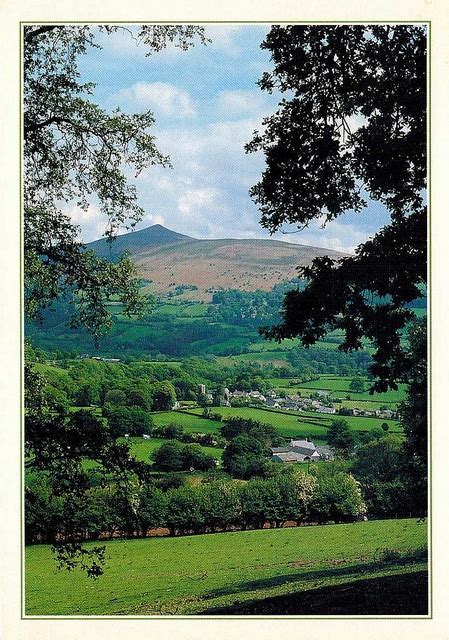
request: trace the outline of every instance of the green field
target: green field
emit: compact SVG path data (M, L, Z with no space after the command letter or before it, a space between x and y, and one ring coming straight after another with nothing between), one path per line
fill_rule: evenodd
M253 603L263 604L263 600L270 597L291 594L313 594L317 588L354 584L359 579L410 576L427 568L421 551L426 545L428 524L410 520L386 520L352 524L251 531L181 537L109 541L105 543L107 563L105 574L95 582L76 570L70 573L58 571L49 547L42 545L26 547L26 615L103 615L107 614L162 615L206 613L216 607ZM384 550L391 550L389 563L384 554Z
M271 363L276 366L283 367L288 366L288 361L286 358L286 351L280 350L275 351L260 351L249 353L245 353L240 355L232 356L227 359L229 363L235 362L256 363L262 364Z
M156 438L146 439L136 437L132 437L127 440L121 438L120 440L129 444L131 453L139 460L149 463L152 463L150 456L153 451L160 448L165 443L170 441L167 439ZM216 459L220 460L222 455L222 449L211 447L201 446L201 449L206 453L212 456Z
M158 306L153 311L154 315L169 315L175 317L180 317L193 318L207 316L208 308L208 304L199 303L187 304L171 304L169 303Z
M321 441L326 440L327 430L332 420L339 416L313 412L275 411L244 407L239 408L227 407L217 407L212 410L225 418L238 416L243 418L256 420L274 426L281 435L288 438L295 437L310 437ZM402 433L401 429L396 421L373 418L347 416L343 417L353 431L369 431L375 428L379 428L384 421L391 427L388 433ZM202 409L193 409L193 413L201 414ZM219 429L220 423L215 421L215 432ZM172 421L177 421L174 416ZM177 413L174 415L182 415Z
M345 398L349 395L351 400L359 406L359 402L370 402L376 405L383 404L387 405L396 404L405 398L406 388L405 384L399 384L397 390L390 390L384 393L380 393L370 394L368 390L371 382L365 378L365 383L366 391L356 393L350 390L349 386L353 377L347 376L321 375L319 380L313 380L309 382L301 382L297 384L292 384L293 378L269 378L269 382L276 389L281 389L286 393L296 393L300 392L302 396L306 397L318 390L328 391L332 393L333 397L338 397Z
M192 415L178 411L168 411L164 412L151 413L151 416L156 426L164 426L171 423L175 423L182 426L185 432L192 433L218 433L220 426L219 422L203 418L199 415ZM197 413L203 413L200 408Z
M284 339L280 344L269 341L264 341L248 344L248 347L251 352L259 352L282 351L299 350L303 348L300 338L294 338L292 339ZM337 332L333 332L314 344L314 347L321 349L337 349L343 338L343 334ZM369 352L373 351L369 342L365 341L363 345L363 349Z

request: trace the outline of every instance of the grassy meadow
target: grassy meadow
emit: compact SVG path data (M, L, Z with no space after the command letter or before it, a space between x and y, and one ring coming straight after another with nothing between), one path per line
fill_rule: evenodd
M427 524L413 520L388 520L336 525L236 532L181 537L107 541L106 546L106 565L104 575L94 582L79 571L70 572L58 571L49 547L44 544L26 547L26 615L162 615L206 613L216 608L256 603L263 607L263 600L275 596L307 594L324 587L353 584L361 578L381 579L387 576L411 576L426 569L423 553L427 538Z
M406 385L402 384L398 384L398 390L390 390L386 392L370 394L369 389L371 383L368 379L364 379L366 391L360 392L355 392L350 390L350 384L353 377L349 376L326 375L322 373L318 380L312 380L308 382L296 382L294 378L285 378L275 377L269 378L270 384L279 391L282 391L288 394L295 394L299 392L303 397L308 397L313 393L317 391L328 391L335 398L342 398L342 405L352 408L368 409L375 410L383 405L393 408L405 398Z
M160 448L164 443L171 441L167 439L157 438L144 439L137 437L131 437L127 440L121 438L120 441L127 442L130 448L130 452L139 460L150 464L152 463L151 456L152 452ZM209 455L213 456L215 459L220 460L222 455L222 449L213 447L201 446L202 450Z
M333 420L339 416L310 412L304 412L269 410L249 407L214 407L213 412L220 414L223 418L238 417L255 420L274 426L280 435L288 438L299 437L310 437L320 440L326 440L327 430ZM394 420L349 416L344 417L352 430L361 432L368 431L380 427L383 421L390 425L389 433L402 433L401 426ZM192 409L187 415L180 412L169 412L160 415L167 421L177 422L177 416L190 417L193 421L197 419L191 414L201 415L202 409ZM216 433L220 427L220 422L214 422ZM155 421L160 420L159 416L155 415Z

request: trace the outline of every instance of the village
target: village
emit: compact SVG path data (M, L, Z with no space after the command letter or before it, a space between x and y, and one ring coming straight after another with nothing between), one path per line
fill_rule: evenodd
M281 397L274 391L269 391L265 395L258 391L243 391L237 390L231 391L227 388L207 392L205 385L201 384L198 391L207 398L208 403L217 406L237 406L241 404L290 411L311 411L328 414L336 414L387 419L397 419L397 412L387 408L373 409L369 410L356 408L341 407L337 410L334 406L334 402L331 394L324 390L318 390L313 394L317 397L303 397L297 394L292 394Z

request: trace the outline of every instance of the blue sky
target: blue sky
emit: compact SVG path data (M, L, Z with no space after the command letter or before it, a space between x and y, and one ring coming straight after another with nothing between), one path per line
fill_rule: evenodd
M270 25L206 25L206 35L213 41L206 46L199 44L185 53L172 47L145 58L145 47L137 46L130 34L122 32L97 36L102 49L92 49L79 60L82 80L96 82L94 100L108 111L118 106L124 111L135 112L151 109L155 114L154 137L161 152L170 156L173 168L152 167L143 171L137 179L130 175L137 187L140 204L147 213L137 229L159 223L179 232L199 238L252 237L262 238L270 236L260 225L258 209L248 195L249 188L258 181L264 166L263 154L245 154L243 145L250 140L255 129L259 129L263 118L275 111L280 97L263 92L256 84L263 71L271 69L269 53L259 48ZM371 202L360 215L349 211L322 229L319 220L304 231L291 234L276 233L273 237L285 241L351 251L388 222L388 214L380 205ZM83 240L87 242L102 236L106 221L93 205L87 212L72 210L72 219L81 226ZM294 231L293 226L284 231Z

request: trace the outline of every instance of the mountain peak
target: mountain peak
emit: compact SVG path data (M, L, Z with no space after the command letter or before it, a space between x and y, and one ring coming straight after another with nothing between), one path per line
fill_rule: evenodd
M194 238L178 233L167 228L160 224L155 224L140 230L130 232L117 236L113 242L108 242L106 238L102 238L92 242L87 245L89 249L93 250L98 256L113 259L126 252L133 254L147 248L151 248L186 241L194 240Z

